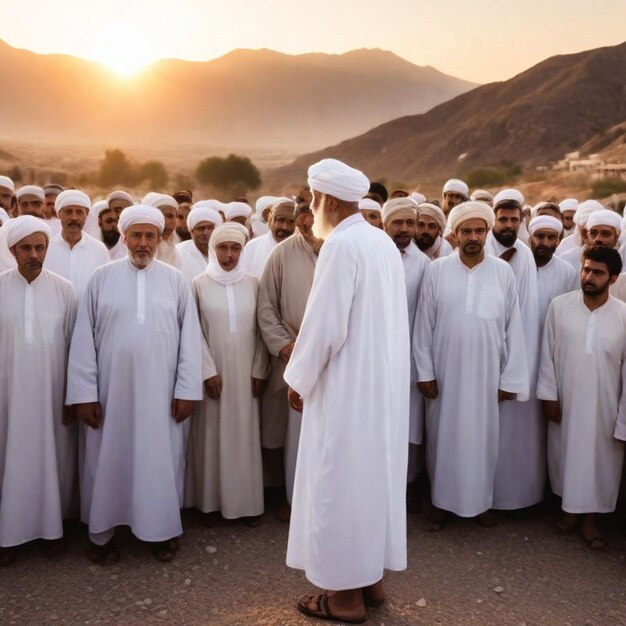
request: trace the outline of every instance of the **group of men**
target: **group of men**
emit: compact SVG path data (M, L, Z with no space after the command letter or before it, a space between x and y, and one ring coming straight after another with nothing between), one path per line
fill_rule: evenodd
M582 513L581 535L593 550L606 545L595 515L615 510L622 476L626 418L623 384L626 369L626 287L623 275L622 216L594 200L543 202L529 208L518 189L473 192L458 178L445 182L441 197L429 202L418 192L392 191L339 161L328 158L310 167L307 187L298 198L263 196L252 209L245 199L193 201L190 190L170 195L150 192L138 203L122 189L95 203L81 190L27 185L16 190L10 178L0 176L0 328L3 356L0 378L0 565L14 562L20 544L37 539L51 559L63 553L63 519L79 516L89 527L88 558L103 565L118 561L114 529L125 524L165 562L179 550L189 415L204 394L200 323L189 285L208 268L210 235L223 221L244 224L250 236L241 256L242 267L260 281L256 319L271 362L260 413L266 484L285 484L287 496L277 515L291 522L287 564L305 570L310 581L330 592L301 598L297 608L308 615L361 623L366 608L383 603L382 570L406 567L405 499L415 485L430 483L429 531L442 530L450 513L495 525L493 510L525 510L544 499L547 475L553 492L562 498L563 514L555 529L562 534L573 532Z

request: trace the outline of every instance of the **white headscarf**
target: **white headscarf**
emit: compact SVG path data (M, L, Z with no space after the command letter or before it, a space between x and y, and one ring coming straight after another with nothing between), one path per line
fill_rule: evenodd
M121 212L118 223L118 229L123 238L129 228L137 224L148 224L156 226L161 234L163 233L165 222L162 212L154 207L140 204L131 206L126 208Z
M548 229L555 230L559 235L563 230L563 225L561 221L549 215L542 215L534 218L529 222L528 229L529 234L532 235L536 231L542 229Z
M216 227L211 236L209 247L209 261L206 270L207 274L215 281L225 286L230 286L237 283L243 279L248 273L245 263L240 256L237 266L230 271L224 270L219 263L215 251L215 247L219 244L225 242L235 242L240 244L243 249L248 239L248 231L243 225L233 222L227 222Z
M6 211L2 208L0 206L0 223L4 224L5 223L10 219L10 217Z
M207 207L199 207L194 205L194 206L189 213L187 219L187 227L190 233L200 222L206 221L211 222L217 226L223 223L222 216L214 209Z
M393 198L388 200L383 204L382 211L382 219L385 224L397 213L404 210L410 210L415 212L415 216L417 219L417 206L414 200L409 197L402 197L398 198Z
M493 209L485 203L478 201L468 201L457 205L451 210L448 216L448 224L452 232L456 232L457 228L464 222L470 219L481 219L485 221L489 229L492 229L495 217Z
M234 202L227 203L224 207L224 211L227 221L231 220L237 217L242 217L249 218L252 212L251 207L247 204L242 202L238 202L234 201Z
M172 196L151 192L146 195L142 201L144 205L152 206L158 208L165 206L178 210L178 203Z
M106 199L108 203L115 200L124 200L128 202L132 205L134 204L134 200L132 196L128 192L121 190L115 190L108 195Z
M17 190L15 195L18 200L25 195L33 195L40 199L43 202L45 202L45 194L43 188L33 185L26 185Z
M346 202L357 202L368 193L370 184L368 178L360 171L351 167L336 159L324 159L308 167L308 184L311 190L326 194Z
M524 205L524 196L519 190L511 188L507 188L502 190L497 193L493 199L493 206L495 210L500 202L507 201L513 201L518 203L522 208Z
M52 235L50 228L45 221L31 215L23 215L11 220L4 228L10 229L6 235L7 248L11 248L21 240L35 233L41 232L49 241Z
M615 212L609 209L602 209L593 212L588 218L586 224L586 228L590 229L595 226L601 225L606 226L613 227L617 233L621 233L621 226L622 216Z
M469 189L466 183L459 179L450 179L444 184L442 192L444 194L451 192L458 193L467 198L469 193Z
M88 211L91 209L91 200L85 193L79 190L66 190L59 193L55 200L55 210L58 216L62 209L71 206L78 206L84 208Z
M7 176L0 176L0 187L2 187L8 189L14 194L15 192L15 188L13 180Z

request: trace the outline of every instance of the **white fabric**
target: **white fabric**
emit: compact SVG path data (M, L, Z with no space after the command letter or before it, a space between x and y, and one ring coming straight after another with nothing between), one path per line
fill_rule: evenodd
M10 218L6 210L0 207L0 224L3 224L9 221Z
M578 201L573 198L569 198L562 201L559 205L562 214L567 211L571 211L576 212L578 208Z
M524 205L524 196L519 190L511 188L507 188L500 191L494 196L493 200L493 204L494 210L500 202L507 201L512 201L516 202L522 206Z
M472 219L481 219L486 222L488 228L490 229L493 225L495 217L493 210L490 206L482 202L468 201L456 205L449 213L447 223L453 233L465 221Z
M255 213L260 216L261 216L264 211L271 206L280 198L275 196L262 196L257 199L255 206Z
M287 552L287 565L304 570L308 579L319 588L335 590L352 589L370 585L382 579L384 569L401 570L406 569L406 510L405 506L408 442L409 339L405 285L400 254L390 238L380 229L372 228L359 213L343 220L329 235L319 253L314 280L301 328L285 374L285 381L303 397L304 405ZM385 384L379 384L384 371Z
M311 190L326 194L347 202L357 202L368 193L370 184L366 176L361 172L336 159L326 158L310 166L308 170L308 184Z
M128 258L128 250L126 246L120 237L117 243L113 247L108 250L111 261Z
M415 212L417 218L417 205L413 199L406 197L401 197L399 198L393 198L385 202L382 207L381 216L384 224L385 223L389 222L395 214L401 211L410 210Z
M82 231L86 233L98 240L102 240L102 235L98 220L100 213L108 209L109 206L107 200L100 200L93 203L89 212Z
M17 190L15 195L18 200L25 195L33 195L40 199L41 201L45 202L45 194L43 188L35 185L26 185Z
M418 205L417 209L418 219L420 215L425 215L431 218L436 221L440 228L440 236L445 229L447 221L446 215L441 208L433 204L427 203L423 203Z
M231 202L224 205L224 211L227 222L237 217L242 217L249 218L252 212L251 208L248 204L241 202Z
M615 507L621 479L625 444L614 437L626 423L626 399L624 394L626 371L626 305L612 297L603 305L592 312L585 305L581 291L574 291L555 298L548 311L544 332L537 395L542 400L560 400L562 422L549 424L548 455L549 475L553 491L562 497L562 510L571 513L612 512Z
M434 260L438 258L444 257L455 252L452 246L447 240L440 236L438 236L433 245L429 248L423 251L430 260Z
M9 249L18 243L19 241L36 233L43 233L49 241L51 237L51 231L45 220L40 219L31 215L24 215L13 219L10 223L1 228L6 236L6 244Z
M598 225L609 226L615 229L617 233L621 233L621 228L622 216L614 211L607 209L601 209L593 212L588 218L586 223L586 227L588 230Z
M369 198L362 198L358 203L359 210L369 210L374 211L381 212L381 205L373 199Z
M77 296L80 299L94 270L110 261L109 252L104 244L83 232L80 241L71 248L60 233L51 239L43 266L56 273L72 283Z
M490 192L480 189L476 189L470 196L471 201L480 201L493 202L494 196Z
M206 270L208 262L208 255L206 258L191 239L177 244L176 248L178 256L181 262L181 271L190 283L197 276Z
M108 203L115 200L124 200L128 202L132 205L135 203L134 199L128 192L121 190L116 190L110 193L109 193L106 199Z
M253 236L255 238L259 237L265 234L269 231L269 227L267 223L263 221L260 215L255 213L250 218L250 226L252 230Z
M136 537L145 541L163 541L182 534L179 508L182 504L184 472L183 426L172 419L171 408L173 398L193 401L202 399L200 330L197 313L190 288L181 273L156 260L140 271L126 259L102 266L94 272L80 305L69 357L67 404L100 401L103 417L100 429L87 428L84 470L81 479L81 517L92 533L99 533L121 525L129 525Z
M207 207L193 207L187 217L187 226L190 233L194 229L196 225L202 222L210 222L217 226L218 225L222 224L223 220L221 216L217 210Z
M15 193L15 188L13 180L7 176L1 175L0 176L0 187L3 188L10 190L13 193Z
M422 193L418 192L412 192L409 197L418 205L427 202L427 198Z
M178 202L171 196L164 194L155 194L149 197L147 195L143 200L143 204L154 207L159 209L164 206L178 210Z
M55 209L57 216L63 208L70 206L79 206L89 211L92 205L89 196L80 190L65 190L58 194L55 201Z
M180 271L182 271L183 266L183 262L178 249L176 241L174 237L175 233L172 233L169 241L163 238L159 241L156 252L155 258L163 262ZM159 213L161 212L157 209L156 209Z
M265 235L255 238L248 242L243 251L241 258L244 262L247 269L250 273L260 279L263 273L267 261L272 251L276 246L278 242L274 237L272 232L268 231Z
M556 231L559 235L563 230L563 225L561 221L549 215L544 215L542 216L537 216L531 220L528 226L528 231L531 236L536 231L542 229L550 229Z
M464 181L457 179L448 179L444 185L442 192L444 195L449 192L459 193L465 197L468 197L469 189L467 185Z
M4 363L0 379L0 546L7 547L18 545L38 538L57 539L63 535L62 518L67 514L72 500L73 474L76 444L75 434L62 423L68 349L76 312L76 298L70 283L45 269L30 285L16 268L0 274L0 340Z
M118 228L123 237L129 228L137 224L147 224L156 226L162 234L165 224L162 212L154 207L147 205L134 205L123 209L120 215L118 223Z
M431 262L423 284L416 320L413 348L420 381L438 381L439 394L436 400L426 400L426 461L432 485L432 501L435 506L464 517L473 517L492 508L494 483L498 454L499 430L498 390L509 391L522 400L528 395L528 371L515 277L507 263L490 256L471 269L463 264L458 253Z

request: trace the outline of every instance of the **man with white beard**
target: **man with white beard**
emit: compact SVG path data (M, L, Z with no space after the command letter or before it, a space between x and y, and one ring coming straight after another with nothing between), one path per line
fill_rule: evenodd
M51 230L44 221L31 216L22 216L13 220L6 244L16 259L17 268L0 273L0 342L4 358L0 370L0 566L11 564L17 557L16 546L39 538L45 556L56 558L66 552L63 540L63 492L67 490L63 482L64 447L59 448L59 441L65 438L66 423L71 419L69 411L64 411L67 355L76 312L76 297L69 281L43 268Z
M481 202L466 202L454 208L447 220L459 243L458 253L432 261L422 285L413 344L420 390L426 399L426 459L432 486L433 511L430 516L429 530L440 530L444 526L447 510L463 517L476 517L483 525L493 525L492 516L485 515L492 506L499 442L499 404L515 399L524 400L528 393L528 372L515 278L508 264L484 252L487 234L494 221L493 210Z
M443 236L446 225L446 217L443 211L435 205L428 203L423 203L418 205L417 210L417 216L416 235L415 240L418 248L431 260L446 256L452 253L453 249L451 245Z
M308 580L327 592L301 598L296 608L311 617L358 623L366 621L365 605L380 605L385 599L382 580L384 569L401 570L406 569L406 519L405 504L410 366L408 321L405 286L400 254L387 235L366 223L358 209L358 201L368 192L369 182L362 173L334 159L325 159L308 168L316 233L325 240L316 266L313 285L299 333L285 373L291 407L296 411L304 408L294 490L287 558L288 566L304 570ZM381 370L385 372L385 384L379 384Z
M89 527L88 558L97 564L108 565L120 560L113 539L116 525L128 525L135 536L149 543L156 559L164 562L174 559L182 529L180 511L182 505L184 470L183 421L190 416L194 401L202 399L200 330L197 312L189 285L181 273L154 258L164 224L162 212L150 206L136 205L123 210L118 225L128 248L129 258L106 264L94 272L80 305L69 357L67 404L75 405L76 415L88 426L81 489L81 518Z
M609 286L615 282L622 268L621 258L616 250L605 246L594 246L584 251L580 282L581 290L559 296L550 304L544 331L537 395L543 401L544 413L549 420L548 467L553 492L562 497L563 516L555 529L562 534L569 534L574 530L578 513L584 515L581 533L589 548L597 551L607 544L596 523L596 513L608 513L615 509L622 473L626 432L626 305L609 295Z

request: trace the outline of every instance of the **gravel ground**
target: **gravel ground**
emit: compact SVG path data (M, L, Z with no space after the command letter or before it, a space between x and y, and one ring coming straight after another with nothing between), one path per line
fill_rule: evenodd
M191 512L184 512L185 533L178 558L170 564L159 564L147 549L125 529L118 530L118 542L123 560L109 569L93 565L84 558L86 530L78 524L68 530L69 552L63 559L52 563L40 555L36 545L25 546L13 566L0 570L0 624L80 623L85 624L204 624L281 626L320 623L302 617L293 609L296 598L312 589L301 573L284 566L288 527L267 513L260 527L249 528L240 522L222 522L210 530L202 526ZM409 570L385 576L388 600L382 609L370 610L368 624L391 626L446 624L613 626L626 625L626 536L614 516L604 520L610 544L605 551L595 553L586 548L577 534L560 538L551 529L554 518L536 510L523 520L500 516L497 528L483 529L470 520L452 519L441 533L425 533L422 514L408 517Z

